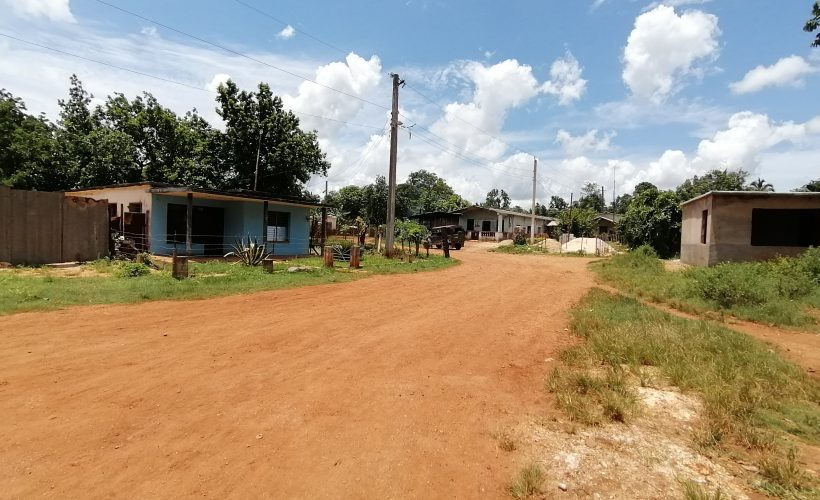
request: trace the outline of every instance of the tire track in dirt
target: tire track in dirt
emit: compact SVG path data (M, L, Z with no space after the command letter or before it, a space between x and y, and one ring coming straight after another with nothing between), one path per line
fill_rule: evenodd
M84 307L0 317L0 489L10 497L50 496L57 497L177 497L182 496L324 498L352 497L411 498L504 496L503 485L518 471L520 457L500 452L490 432L528 416L553 412L542 385L549 366L544 362L575 341L565 332L568 309L595 284L583 258L533 258L487 253L474 243L453 254L464 262L448 270L407 275L379 276L354 282L201 300Z

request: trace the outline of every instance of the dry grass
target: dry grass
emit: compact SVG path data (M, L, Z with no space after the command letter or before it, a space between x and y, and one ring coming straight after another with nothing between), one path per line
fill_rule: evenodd
M753 338L708 322L682 319L657 311L634 300L594 289L573 311L572 330L586 341L566 351L562 357L568 367L555 370L549 380L549 389L556 394L557 403L574 421L595 425L610 421L626 421L639 410L631 383L650 384L653 370L681 390L698 393L703 403L702 424L693 438L703 451L712 452L740 448L753 460L758 460L765 479L762 487L766 492L783 497L820 494L799 468L786 443L797 438L811 443L820 440L820 384ZM645 371L645 376L632 375Z
M520 471L518 477L508 486L507 491L513 498L522 499L531 497L541 492L541 487L544 481L544 474L542 469L536 464L529 464Z

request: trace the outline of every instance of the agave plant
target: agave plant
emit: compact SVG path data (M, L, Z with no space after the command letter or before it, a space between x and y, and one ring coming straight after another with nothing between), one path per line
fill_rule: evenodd
M232 245L233 250L225 254L225 257L236 256L244 265L251 266L258 266L267 258L271 255L267 250L265 244L259 242L257 238L251 238L249 234L246 242L244 238L241 238Z

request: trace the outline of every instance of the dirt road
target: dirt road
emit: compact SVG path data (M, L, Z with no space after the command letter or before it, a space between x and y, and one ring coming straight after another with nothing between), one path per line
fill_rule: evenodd
M472 245L455 254L464 263L442 272L376 277L355 282L196 301L86 307L43 313L24 313L0 319L0 497L180 497L372 498L499 497L526 458L499 450L491 434L528 416L550 413L542 383L554 356L572 340L565 331L567 310L594 284L583 258L536 258L486 253Z

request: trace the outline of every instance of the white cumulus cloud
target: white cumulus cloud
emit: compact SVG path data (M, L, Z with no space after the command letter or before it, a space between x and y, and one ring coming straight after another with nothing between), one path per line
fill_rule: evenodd
M568 51L563 58L560 58L553 62L550 72L551 80L545 83L543 87L543 91L558 98L559 104L564 105L568 105L575 101L579 100L585 92L587 81L581 77L582 73L582 69L577 59Z
M818 68L813 66L802 57L793 55L779 60L771 66L758 66L747 73L742 80L730 84L731 91L737 94L742 94L756 92L768 87L801 86L805 83L804 76L817 72Z
M701 70L696 64L702 61L710 61L717 57L719 48L718 39L720 33L717 16L696 10L688 11L678 14L672 6L661 5L636 17L633 29L628 38L623 57L624 65L622 78L635 97L660 103L679 89L685 77L700 74Z
M4 5L13 13L18 16L26 18L36 18L43 17L53 21L69 22L74 23L76 21L70 9L69 0L0 0L0 4Z
M582 135L574 136L569 132L561 128L557 133L555 142L561 145L566 155L571 156L580 156L590 151L597 152L602 152L612 150L611 140L616 136L615 132L602 133L599 137L599 130L593 129Z
M318 67L313 80L324 86L307 81L300 83L296 95L283 95L284 104L295 111L328 117L340 122L336 122L316 119L308 116L302 117L301 122L308 129L321 127L326 137L344 126L340 121L349 121L356 116L365 104L364 102L330 89L330 87L354 96L366 96L375 89L381 79L381 61L376 55L367 60L354 53L349 53L344 62L338 61Z
M276 36L281 39L285 39L286 40L294 37L296 33L296 30L291 25L287 25L286 27L279 32L278 32Z

